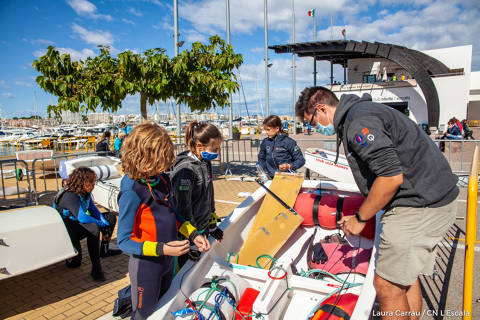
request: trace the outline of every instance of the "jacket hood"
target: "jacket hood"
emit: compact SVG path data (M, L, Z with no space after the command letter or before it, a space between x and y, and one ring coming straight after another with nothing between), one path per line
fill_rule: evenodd
M336 139L337 141L335 165L337 163L339 155L339 149L342 142L343 128L343 124L348 113L351 108L358 103L365 101L372 101L371 95L364 93L361 98L356 95L352 94L346 94L342 95L337 106L334 117L334 127L337 134Z
M360 102L367 101L372 101L371 95L364 93L361 98L356 95L352 94L348 94L342 95L339 101L334 117L334 126L337 132L343 122L349 110L356 104Z
M184 151L177 155L175 162L175 166L176 166L183 162L187 162L196 163L196 162L200 163L201 161L193 158L189 155L190 151L188 150Z

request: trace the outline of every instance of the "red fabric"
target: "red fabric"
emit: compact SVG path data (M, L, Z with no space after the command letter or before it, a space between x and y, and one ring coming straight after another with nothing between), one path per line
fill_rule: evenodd
M336 229L336 209L339 196L337 195L332 195L327 194L322 195L318 206L318 218L320 226L325 229L331 230ZM315 199L318 195L311 193L300 193L297 198L294 207L295 211L301 215L304 219L301 226L309 227L314 226L313 213L313 207ZM342 216L347 216L354 215L359 209L364 200L364 197L359 195L344 197L344 200L342 208ZM374 217L368 221L364 229L362 230L361 235L369 239L374 239L375 233L375 217Z
M459 120L457 120L457 125L459 128L461 133L463 134L463 126Z
M247 320L251 320L252 318L251 316L247 316L252 314L253 310L253 305L256 299L260 292L257 290L251 288L247 288L240 299L238 306L236 309L235 313L234 320L244 319Z
M336 294L332 296L322 303L322 306L327 305L331 305L341 309L351 316L354 310L359 297L359 296L351 293L347 293L339 296L338 301L337 299L338 295ZM337 316L324 311L320 309L314 314L315 315L309 319L314 320L327 320L325 319L333 320L337 320L342 319Z
M357 273L365 275L367 273L372 250L370 249L354 248L346 244L344 245L340 245L335 242L330 243L321 243L328 259L324 264L320 263L309 262L309 267L312 269L320 269L328 272L334 274L347 273L351 271Z
M137 242L141 242L148 241L157 242L157 228L156 224L155 219L149 206L145 204L141 204L138 209L135 218L133 230L130 239Z

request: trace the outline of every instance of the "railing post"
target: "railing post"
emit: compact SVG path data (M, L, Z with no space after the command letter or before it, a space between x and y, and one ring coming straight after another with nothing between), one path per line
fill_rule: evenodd
M472 162L468 186L467 209L465 244L464 278L463 289L463 320L472 319L472 303L473 299L472 295L473 289L474 257L474 248L476 239L477 217L478 183L478 176L479 156L478 145L476 145Z

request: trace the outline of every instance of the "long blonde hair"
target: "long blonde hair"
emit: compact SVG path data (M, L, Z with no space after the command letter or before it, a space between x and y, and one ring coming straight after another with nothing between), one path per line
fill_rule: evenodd
M134 180L145 179L155 176L167 170L172 166L174 159L174 146L166 130L153 122L144 122L134 128L130 134L124 140L122 148L122 166L124 173Z

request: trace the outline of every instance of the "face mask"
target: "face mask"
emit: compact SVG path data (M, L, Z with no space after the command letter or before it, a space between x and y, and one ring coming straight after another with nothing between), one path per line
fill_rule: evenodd
M316 128L317 132L322 134L326 136L331 136L335 134L335 130L333 124L330 123L329 125L325 126L324 126L319 123L317 123Z
M335 134L334 124L330 123L326 126L322 125L317 121L316 128L317 132L323 135L327 136L331 136ZM327 116L328 118L328 113Z
M210 162L212 160L216 159L218 157L218 153L211 153L206 151L202 151L201 154L202 158L206 161Z

